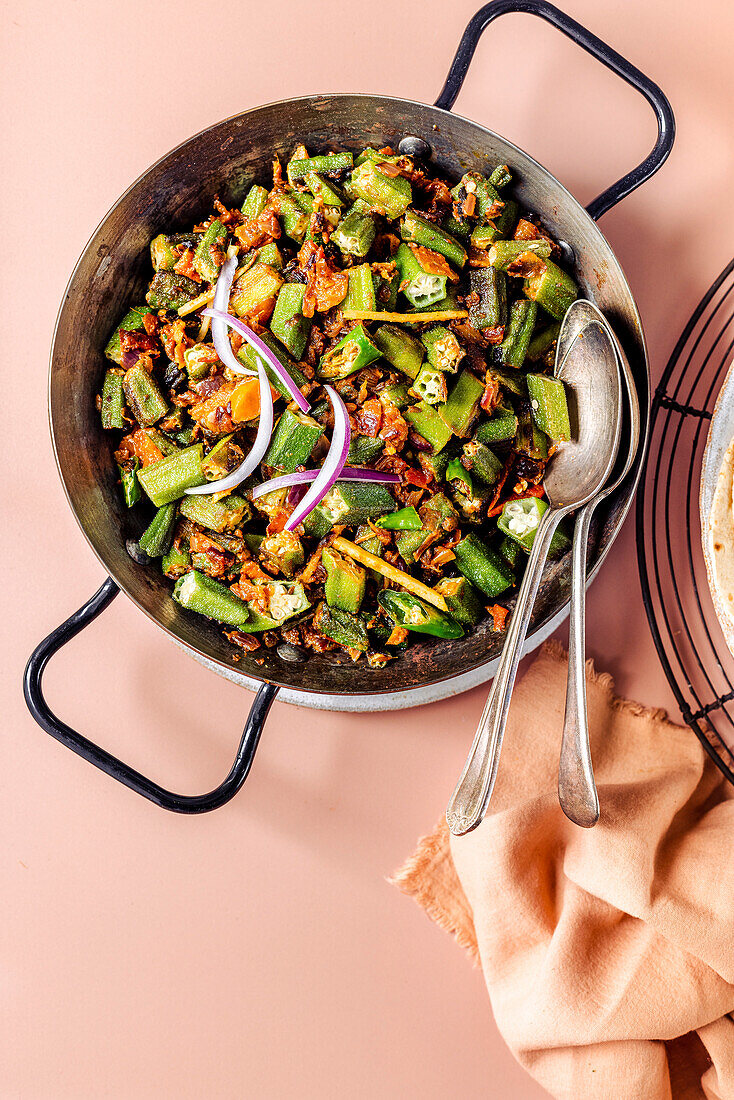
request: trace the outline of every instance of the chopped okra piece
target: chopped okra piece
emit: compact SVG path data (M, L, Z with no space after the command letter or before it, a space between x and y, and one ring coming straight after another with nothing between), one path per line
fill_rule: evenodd
M292 158L288 165L288 175L291 182L305 177L310 173L339 173L353 169L353 154L348 152L307 157Z
M241 465L244 459L244 454L241 448L235 441L233 435L229 435L218 441L215 445L207 454L202 461L202 471L208 481L216 481L226 476Z
M139 361L124 374L123 386L128 405L133 414L141 426L146 426L154 424L164 416L168 410L168 406L155 380Z
M537 312L537 305L533 302L524 299L513 302L510 312L509 323L505 331L505 335L501 344L493 348L493 358L495 362L503 366L518 369L523 366L535 323Z
M394 258L400 275L400 289L411 305L417 309L432 307L446 296L447 276L426 251L402 242L399 247Z
M489 485L495 484L501 475L503 464L497 456L483 443L475 439L464 444L462 461L466 468L477 476L480 480Z
M560 322L553 322L539 332L534 333L527 349L527 358L534 363L541 360L549 365L553 364L558 336L560 332Z
M151 558L163 556L168 550L171 544L176 521L177 507L176 503L170 503L159 508L150 524L140 537L138 544L143 551Z
M474 196L474 209L468 216L482 219L491 218L503 209L504 202L495 186L486 178L477 172L469 172L464 175L459 182L451 191L456 205L460 207L465 204L469 196Z
M347 460L348 464L358 466L362 466L371 461L379 455L384 447L384 441L379 438L374 438L363 435L352 435Z
M300 207L295 198L296 193L273 192L270 198L271 207L277 214L286 236L300 244L304 241L309 221L309 214Z
M355 613L359 610L364 597L366 584L366 570L349 558L340 554L331 547L325 547L322 553L322 563L326 571L325 593L327 604L332 608L337 608L343 611Z
M568 406L563 382L559 379L540 374L527 374L528 390L531 402L532 417L539 429L555 442L569 441L571 437Z
M407 375L410 379L415 379L419 371L425 355L425 349L420 340L405 331L398 325L387 323L376 330L374 334L374 343L386 360L393 366Z
M479 330L498 328L505 325L507 318L507 300L506 277L503 272L491 267L472 269L469 276L470 292L467 301L470 323Z
M453 639L462 637L464 633L462 626L451 616L428 604L412 594L391 589L387 589L378 593L378 603L397 624L413 631L441 638Z
M452 431L451 427L442 419L439 410L422 401L405 409L405 418L419 435L430 445L434 453L441 451L446 445L451 437Z
M159 507L182 497L186 489L204 484L206 480L201 468L203 445L199 443L166 457L139 470L138 479L141 486L155 505Z
M383 405L393 405L400 409L404 408L411 403L410 392L410 387L405 383L394 383L386 386L379 391L379 397Z
M435 588L445 599L450 613L456 621L467 626L475 626L482 616L482 605L477 591L464 576L444 578L436 584Z
M206 281L212 283L216 281L224 256L224 246L227 236L227 230L219 219L214 219L204 233L198 245L193 258L193 267Z
M268 201L268 191L262 186L255 184L249 190L242 206L242 213L247 220L257 218L264 210Z
M429 363L437 369L451 373L456 373L459 364L464 357L465 353L454 333L444 325L435 325L425 331L421 335L421 340L426 350Z
M143 318L150 313L150 307L146 305L130 309L117 327L105 348L104 356L121 366L122 356L120 341L120 331L142 331L144 327Z
M359 324L339 340L331 350L321 357L319 368L320 377L328 379L340 379L345 378L380 358L381 352L373 342L362 324Z
M362 620L354 614L336 607L331 607L324 600L318 607L313 619L313 626L318 632L345 647L362 651L366 651L369 643L366 628Z
M448 392L445 374L441 370L430 366L423 366L410 388L410 393L430 405L436 405L446 401Z
M247 604L232 593L226 586L198 571L192 571L187 573L177 581L173 595L175 600L185 608L225 624L241 628L245 625L250 617L250 610Z
M338 224L330 239L342 252L358 257L366 256L373 242L376 232L375 221L369 213L369 205L360 200L356 201Z
M263 461L269 466L276 467L285 473L292 473L301 465L306 463L319 439L324 434L324 427L310 416L286 409L280 418Z
M553 246L549 240L543 238L536 240L496 240L489 250L488 257L491 266L506 272L512 263L525 253L531 253L543 259L549 259Z
M168 237L164 234L159 234L151 243L150 249L152 265L155 271L162 270L172 270L176 262L177 257L171 245Z
M291 579L304 563L304 550L300 539L295 533L284 530L265 537L261 542L258 553L260 559L269 571L280 572Z
M185 276L176 273L172 271L157 271L151 283L146 298L147 303L154 309L165 309L178 310L200 295L199 284Z
M376 299L374 282L371 268L369 264L363 264L350 268L348 274L348 287L347 294L341 305L344 310L361 310L373 312L376 310Z
M479 411L479 403L484 391L484 386L474 374L467 370L462 371L445 404L439 407L439 413L445 424L458 436L466 436Z
M275 373L270 363L262 359L249 343L243 343L237 354L238 359L252 370L256 370L258 359L262 362L272 388L289 401L291 400L290 392L279 375ZM304 387L307 380L300 368L286 352L283 346L273 333L265 331L260 337L279 362L283 366L298 388Z
M283 278L274 268L263 262L257 262L249 268L237 279L232 288L230 303L232 311L239 317L244 319L256 313L261 317L266 303L275 301L276 296L283 285Z
M479 443L490 444L510 440L515 437L518 426L518 419L513 410L500 406L495 411L490 419L482 422L476 429L475 438Z
M247 500L233 493L217 500L213 495L185 495L180 503L181 514L202 526L219 533L236 529L252 515L251 508Z
M400 233L403 240L435 251L442 255L458 268L463 267L466 262L467 254L463 246L448 233L412 211L408 209L400 228Z
M121 369L110 368L105 375L101 397L101 408L100 412L103 429L122 429L126 426L124 412L125 406L125 397L123 385L124 373Z
M520 499L507 501L497 521L498 529L507 536L513 539L524 549L529 552L532 547L540 521L548 506L545 501L536 497L527 497Z
M305 292L305 285L298 283L284 284L278 293L273 314L270 323L270 328L272 332L294 358L300 360L306 347L311 327L311 319L304 317L302 311Z
M476 534L470 533L453 547L458 568L467 578L489 598L495 598L514 584L514 574L504 558L488 546Z
M167 553L163 555L161 564L162 572L171 579L177 580L191 570L191 556L189 551L180 547L172 546Z
M412 201L412 189L409 181L402 176L390 177L383 174L373 162L365 161L351 172L350 186L352 193L370 205L371 209L391 219L400 218Z
M525 279L524 292L527 297L534 301L555 319L561 321L569 307L578 296L578 287L572 278L550 260L543 260L541 270Z

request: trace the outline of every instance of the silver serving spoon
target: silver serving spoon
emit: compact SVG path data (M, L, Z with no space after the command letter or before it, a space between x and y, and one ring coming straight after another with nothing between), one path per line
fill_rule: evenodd
M579 333L591 321L595 320L605 328L614 346L624 386L628 411L627 424L629 439L627 450L620 458L611 479L596 496L585 505L576 516L572 557L572 579L566 705L558 775L558 793L561 806L567 817L579 826L592 827L599 820L599 802L593 772L589 740L585 669L585 613L587 548L591 520L596 505L617 488L630 470L639 446L640 434L640 411L635 382L625 353L603 315L591 302L579 300L570 307L564 322L564 341L558 343L557 362L562 363Z
M590 501L604 485L613 467L619 446L622 417L621 385L615 350L606 328L594 320L580 331L562 362L557 361L557 375L566 383L573 440L559 445L547 469L544 484L549 506L540 521L512 615L499 666L464 769L447 808L446 819L452 834L461 835L476 827L483 818L493 790L511 695L543 568L554 532L563 517Z

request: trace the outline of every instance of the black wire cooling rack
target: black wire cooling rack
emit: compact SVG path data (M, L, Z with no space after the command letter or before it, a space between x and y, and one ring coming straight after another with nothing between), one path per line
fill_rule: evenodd
M712 284L692 315L671 356L653 397L650 425L650 446L636 509L637 554L644 604L658 655L684 718L727 779L734 784L734 662L717 621L708 585L700 538L699 493L702 459L714 406L734 352L734 259Z

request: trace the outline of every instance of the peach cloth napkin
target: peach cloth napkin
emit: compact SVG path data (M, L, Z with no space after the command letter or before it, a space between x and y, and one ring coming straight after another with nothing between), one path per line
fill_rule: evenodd
M615 697L610 676L587 671L590 730L601 808L601 822L591 831L570 824L558 806L556 784L566 682L566 654L558 644L548 643L515 690L496 788L487 818L473 834L453 839L443 822L392 880L481 963L498 1027L517 1059L555 1097L571 1100L729 1100L734 1097L734 889L734 792L688 729L672 724L664 714Z

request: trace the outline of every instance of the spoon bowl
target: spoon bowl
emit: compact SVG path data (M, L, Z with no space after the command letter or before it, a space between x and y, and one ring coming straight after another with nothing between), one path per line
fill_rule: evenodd
M557 525L570 512L585 505L602 489L613 468L619 447L622 421L621 381L615 346L609 333L596 317L578 321L573 305L566 315L558 340L564 342L564 359L556 358L556 376L564 381L569 407L572 440L559 444L547 468L543 486L550 502L538 525L501 656L500 663L466 763L447 809L446 818L452 834L459 835L469 832L483 820L494 786L512 689L546 558ZM569 338L566 319L573 332Z

